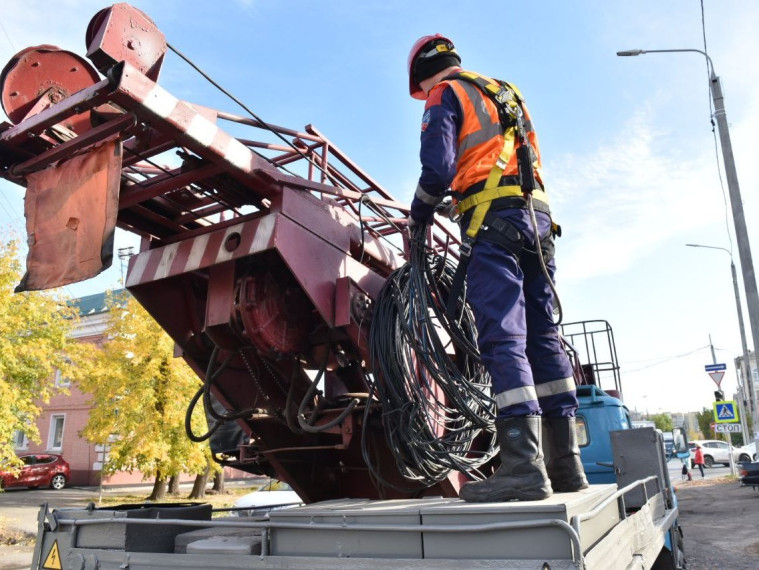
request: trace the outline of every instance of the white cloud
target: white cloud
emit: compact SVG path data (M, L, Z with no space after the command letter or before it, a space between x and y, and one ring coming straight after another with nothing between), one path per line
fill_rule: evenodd
M725 206L718 182L716 160L708 132L704 132L704 143L697 154L685 154L673 144L677 135L656 126L659 109L656 96L639 107L613 140L603 142L587 155L566 154L551 162L551 194L559 220L566 231L561 243L562 279L583 279L624 271L663 240L707 224L724 220ZM751 148L746 139L759 128L759 114L751 114L742 121L736 137L742 147ZM753 171L749 170L745 180L754 180ZM602 262L588 264L588 258Z

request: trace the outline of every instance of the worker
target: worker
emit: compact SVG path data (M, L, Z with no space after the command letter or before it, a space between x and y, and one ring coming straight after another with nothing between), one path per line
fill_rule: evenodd
M536 251L540 246L548 274L552 280L556 265L553 256L553 225L543 186L539 147L527 108L517 89L507 86L511 115L521 115L520 121L505 129L499 118L499 104L483 89L483 81L492 84L492 79L462 70L460 57L450 39L438 34L421 37L412 47L408 60L410 96L426 101L421 126L421 173L410 211L409 229L430 221L449 188L458 201L462 239L471 249L466 270L466 297L474 313L482 361L489 374L498 411L495 426L499 447L500 468L487 479L465 483L459 494L467 502L491 502L511 500L542 500L557 492L572 492L588 487L578 448L575 415L578 405L572 369L553 319L553 296ZM525 193L520 188L518 148L523 144L530 153L525 176L534 176L534 190L530 193L540 236L535 236ZM545 425L548 461L544 462L541 423Z

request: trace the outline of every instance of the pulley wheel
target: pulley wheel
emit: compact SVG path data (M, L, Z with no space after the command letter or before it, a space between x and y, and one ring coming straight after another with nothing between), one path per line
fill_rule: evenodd
M290 354L303 351L306 346L308 335L313 329L312 315L313 307L304 292L291 277L282 272L274 272L267 270L242 279L238 287L236 309L239 321L243 325L242 335L264 353Z
M96 13L89 23L85 38L87 49L87 56L100 72L104 73L112 66L122 61L129 63L153 81L157 81L167 49L167 43L164 35L144 12L126 3L117 3Z
M17 124L22 121L43 97L51 104L55 104L82 90L95 84L101 79L98 73L87 61L75 54L51 45L42 45L27 48L17 53L7 64L0 75L0 101L5 112L11 122ZM79 134L91 129L88 111L68 118L62 122L64 126Z

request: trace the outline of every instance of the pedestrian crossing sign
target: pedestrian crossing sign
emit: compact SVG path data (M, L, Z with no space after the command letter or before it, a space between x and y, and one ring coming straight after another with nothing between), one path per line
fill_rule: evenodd
M714 409L714 419L716 423L736 423L740 421L736 412L735 401L722 401L713 403Z

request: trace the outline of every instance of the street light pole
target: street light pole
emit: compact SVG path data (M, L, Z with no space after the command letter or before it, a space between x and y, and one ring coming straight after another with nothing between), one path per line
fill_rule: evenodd
M689 247L701 248L725 251L730 257L731 272L740 332L742 351L743 355L740 376L742 383L739 382L739 387L741 394L741 399L749 401L749 410L754 418L756 407L756 395L754 385L747 372L749 367L747 343L744 323L741 305L737 274L732 254L728 249L720 247L689 243L685 245ZM744 444L750 443L747 439L750 435L747 430L747 426L744 422L743 427L744 433ZM745 410L741 417L743 423L745 420Z
M759 348L759 297L745 219L742 205L742 201L726 116L722 91L720 81L715 73L711 59L706 52L696 49L666 49L664 50L629 50L616 52L618 56L636 56L648 53L663 53L692 52L699 53L706 58L710 76L710 89L714 105L714 113L718 126L725 170L732 209L734 226L745 291L747 299L747 307L754 350L756 355ZM754 431L759 427L759 411L755 406L753 410L753 419ZM747 381L751 382L751 388L754 392L753 379L749 375Z

